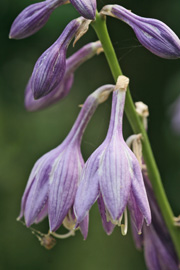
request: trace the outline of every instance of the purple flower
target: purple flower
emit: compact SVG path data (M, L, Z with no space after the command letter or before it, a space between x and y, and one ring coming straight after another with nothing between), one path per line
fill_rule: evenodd
M150 204L152 216L152 222L149 227L143 225L143 232L141 236L137 235L137 233L134 229L134 224L132 221L132 229L135 242L137 247L140 248L144 247L144 252L146 264L149 270L179 270L178 263L178 259L170 236L163 218L155 197L153 191L151 184L147 176L147 172L143 171L143 176L145 184L148 197Z
M102 48L101 44L98 40L97 42L93 42L88 44L84 46L66 60L66 68L64 77L58 86L50 93L44 97L41 98L37 100L34 99L31 87L31 80L29 80L25 93L25 106L28 111L35 111L49 106L56 103L63 98L68 94L72 86L74 79L74 73L77 68L86 61L92 57L96 54L98 54Z
M69 134L68 135L61 145L47 153L38 160L34 166L30 175L22 200L20 218L24 215L26 224L29 228L31 224L40 222L48 213L50 227L50 231L56 231L64 221L65 227L69 228L74 226L76 222L72 207L74 202L75 195L80 176L84 163L81 153L80 148L81 139L88 122L89 121L98 105L104 101L109 96L110 92L114 89L114 85L105 85L94 92L87 98L79 115ZM88 215L86 215L79 225L84 236L86 238L88 230Z
M96 11L96 0L70 0L70 1L80 14L87 19L93 20L95 19Z
M140 43L154 54L160 57L170 59L175 59L180 57L180 41L176 34L165 24L159 20L137 16L137 15L119 5L107 5L102 9L101 13L105 15L109 15L117 18L125 22L130 26L131 26L135 33Z
M81 17L80 18L72 20L66 27L60 36L53 45L46 50L39 58L36 63L30 80L33 93L35 99L38 99L48 94L58 86L62 80L64 76L66 68L66 52L69 45L71 41L77 34L78 38L81 32L85 33L84 32L84 25L86 20ZM85 24L85 30L87 30L87 26Z
M63 4L67 0L47 0L45 1L33 4L24 9L18 16L14 21L11 27L9 37L15 39L20 39L25 38L35 33L39 30L45 25L54 9Z
M105 231L110 234L113 229L112 223L113 224L121 226L123 235L127 232L127 213L126 206L131 203L130 211L134 213L134 218L138 231L140 231L142 226L142 222L145 217L147 224L150 224L151 220L151 215L142 176L141 169L135 156L125 143L122 132L122 122L126 90L129 80L124 76L120 76L116 88L113 93L112 109L109 129L105 140L90 157L86 163L82 173L80 184L78 188L75 200L74 207L75 214L77 219L77 223L81 222L87 214L94 202L98 199L99 203L102 220ZM124 224L122 224L123 211L124 213Z

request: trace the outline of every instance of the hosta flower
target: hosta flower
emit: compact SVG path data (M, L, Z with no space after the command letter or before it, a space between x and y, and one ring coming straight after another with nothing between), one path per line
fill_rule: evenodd
M49 106L57 102L68 94L72 86L74 79L74 73L77 68L86 61L92 57L96 54L98 54L100 50L102 50L101 44L98 40L97 42L93 42L88 44L84 46L66 60L66 68L64 77L58 86L50 93L44 97L41 98L37 100L34 99L31 87L31 80L29 80L25 93L25 106L27 110L31 111L35 111Z
M63 223L66 228L74 228L76 220L72 209L77 188L84 162L81 154L80 147L81 140L86 126L98 105L104 101L109 96L110 92L114 89L114 85L105 85L100 88L90 95L85 102L74 125L66 138L61 145L47 153L38 160L34 166L30 175L22 200L20 218L24 215L26 224L29 228L31 224L40 222L48 213L50 227L50 231L56 231L60 226ZM88 216L87 214L79 224L85 239L87 235L88 221Z
M15 39L20 39L25 38L35 33L39 30L45 25L54 9L63 4L67 0L47 0L45 1L33 4L24 9L17 17L14 21L11 27L9 37Z
M126 142L135 154L141 165L142 170L143 174L143 178L145 185L150 205L152 218L152 222L148 227L143 225L142 233L143 234L139 235L135 227L134 217L131 215L131 225L133 236L137 249L142 249L144 246L144 252L146 264L149 270L172 270L170 269L178 270L178 260L172 241L165 223L158 205L150 182L148 178L146 166L143 161L142 152L141 138L141 134L137 134L129 137ZM146 105L139 102L136 105L136 110L140 116L147 118L149 114L148 109Z
M128 10L121 6L117 5L108 5L102 8L101 13L105 15L109 15L119 19L123 21L129 25L134 31L140 43L149 50L160 57L170 59L175 59L180 57L180 41L176 34L170 29L167 25L160 21L155 19L140 17Z
M95 19L96 9L96 0L70 0L70 1L80 14L87 19L93 20Z
M141 170L138 161L133 153L126 144L123 138L122 129L122 123L126 90L129 80L124 76L120 76L118 80L116 88L113 93L112 110L110 123L107 135L104 141L88 159L82 172L81 180L77 192L74 205L74 209L77 220L77 224L82 221L95 201L98 199L104 228L107 233L111 233L113 228L112 224L121 225L123 234L127 233L127 214L126 205L131 204L130 210L133 214L138 231L140 232L144 217L149 225L151 221L151 215L142 176ZM123 212L124 214L124 224L122 224Z
M172 241L165 223L155 197L152 189L151 184L147 176L147 172L143 172L143 176L150 204L152 216L152 222L149 227L143 226L143 233L139 236L133 227L133 222L132 224L133 234L136 245L139 249L144 247L144 252L146 264L149 270L179 270L178 263L178 259Z
M87 21L81 17L80 18L72 20L66 27L60 36L53 45L46 50L39 58L36 63L30 80L33 93L35 99L41 98L49 93L53 90L59 85L63 78L65 73L66 67L66 52L69 45L72 39L77 35L79 36L81 34L78 32L83 32L87 30L87 25L84 30L84 23Z

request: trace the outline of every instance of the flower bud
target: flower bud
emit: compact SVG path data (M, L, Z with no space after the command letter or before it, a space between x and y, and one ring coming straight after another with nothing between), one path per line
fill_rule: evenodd
M32 35L42 28L46 23L48 21L49 17L55 8L61 5L66 1L64 0L47 0L45 1L33 4L24 9L17 17L14 21L11 27L10 31L9 38L18 39L22 39Z
M74 73L77 68L86 61L102 50L102 46L100 42L98 40L97 42L93 42L88 44L84 46L66 60L66 69L64 77L62 81L52 92L45 96L37 100L34 99L31 87L31 81L28 82L25 93L25 106L28 111L35 111L49 106L56 103L63 98L68 94L72 86L74 79Z
M121 20L128 24L134 31L138 40L143 46L154 54L160 57L170 59L175 59L180 57L180 41L176 34L170 29L167 25L160 21L155 19L140 17L128 10L121 6L117 5L107 5L101 10L101 14L108 15L112 16Z
M82 26L85 20L81 16L80 18L72 20L66 27L60 36L51 47L46 50L39 58L36 63L32 74L30 82L33 93L35 99L38 99L48 94L58 86L62 80L64 76L66 68L66 52L69 45L74 36L81 30L83 32ZM87 31L87 26L86 29Z
M96 0L70 0L70 1L72 4L81 15L87 19L93 20L95 19L96 9Z

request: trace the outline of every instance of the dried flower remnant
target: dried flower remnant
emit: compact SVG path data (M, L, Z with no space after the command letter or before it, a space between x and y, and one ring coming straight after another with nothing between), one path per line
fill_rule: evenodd
M86 163L82 173L80 184L78 188L75 200L74 207L75 214L77 219L77 223L82 221L87 214L93 203L98 199L99 201L101 215L103 224L105 231L109 234L112 232L113 228L112 224L121 226L123 235L127 232L127 212L126 208L128 203L132 201L130 210L137 214L135 218L137 229L140 233L144 218L145 218L148 225L151 221L151 215L144 185L140 166L135 156L125 143L122 133L122 122L126 92L127 87L129 82L128 78L124 76L120 76L117 83L116 88L113 93L112 109L109 129L105 140L90 157ZM124 214L124 224L122 224L123 212Z
M135 14L123 7L119 5L107 5L101 10L101 14L106 15L112 16L121 20L128 24L134 31L138 40L143 46L154 54L160 57L170 59L175 59L180 58L180 41L178 37L167 25L160 21L156 19L147 18L141 17Z

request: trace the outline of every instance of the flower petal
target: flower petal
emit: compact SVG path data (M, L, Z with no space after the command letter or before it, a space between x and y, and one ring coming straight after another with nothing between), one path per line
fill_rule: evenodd
M106 233L109 235L113 232L115 225L110 222L112 221L107 221L106 214L106 210L103 199L102 195L101 193L98 199L98 205L101 216L103 227Z

